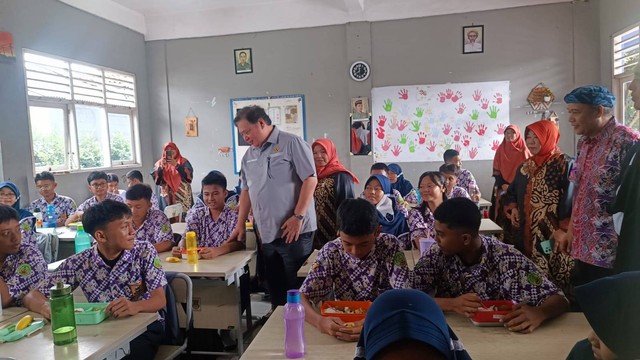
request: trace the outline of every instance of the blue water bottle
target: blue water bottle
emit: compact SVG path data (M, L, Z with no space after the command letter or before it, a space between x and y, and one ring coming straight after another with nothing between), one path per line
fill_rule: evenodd
M91 247L91 236L87 233L85 232L82 224L77 225L77 231L74 242L75 244L75 252L78 253L82 251Z
M45 228L56 228L57 226L57 217L54 205L50 204L47 207L44 224L43 224Z

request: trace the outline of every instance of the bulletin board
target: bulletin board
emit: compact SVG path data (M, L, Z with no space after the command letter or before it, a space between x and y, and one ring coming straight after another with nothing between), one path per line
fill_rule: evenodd
M372 131L373 155L375 162L411 162L442 161L442 155L446 149L457 149L464 160L492 160L498 147L502 141L505 128L509 125L509 81L504 81L490 82L379 87L372 89Z
M230 99L234 161L234 170L237 175L241 168L241 162L244 155L250 147L239 134L233 120L239 110L247 106L256 105L265 109L273 124L277 126L280 130L294 134L299 136L306 140L305 103L304 95L296 94L298 95L288 95L264 97L244 98Z

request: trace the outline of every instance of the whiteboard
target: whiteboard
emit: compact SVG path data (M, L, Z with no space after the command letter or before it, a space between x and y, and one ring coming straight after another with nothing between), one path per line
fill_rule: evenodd
M241 162L244 155L250 147L239 134L233 121L238 111L244 107L254 105L264 108L273 124L277 126L280 130L297 135L306 140L305 103L304 95L296 94L298 95L288 95L265 97L244 98L230 99L234 161L234 170L237 175L241 168Z
M374 162L409 162L442 161L444 151L451 148L459 151L464 160L492 160L498 147L502 141L505 128L509 125L509 81L504 81L490 82L379 87L372 89L372 132L373 154Z

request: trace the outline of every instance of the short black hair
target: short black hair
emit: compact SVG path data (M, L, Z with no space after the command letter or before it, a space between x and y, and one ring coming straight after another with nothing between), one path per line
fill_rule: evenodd
M452 174L457 175L458 167L454 164L444 164L440 166L439 171L440 173L447 174Z
M108 182L108 178L106 173L102 171L93 171L88 175L87 180L88 184L91 184L92 181L99 179L103 179Z
M132 201L144 199L150 201L152 196L152 190L150 186L145 184L136 184L131 187L127 190L125 195L127 200L132 200Z
M372 205L368 200L358 198L360 199L346 199L342 202L337 211L337 230L351 236L359 236L373 234L375 233L379 225L377 211L374 205Z
M370 169L370 172L374 170L383 170L388 173L389 169L387 165L387 164L379 162L373 164Z
M124 176L128 179L136 179L142 182L143 182L143 177L142 173L138 170L131 170Z
M240 121L244 119L248 121L249 123L253 124L257 124L260 118L264 120L267 125L271 125L272 121L266 112L262 107L255 105L251 105L253 106L248 106L243 108L238 111L236 116L234 119L234 123L236 124Z
M19 213L13 208L9 206L0 204L0 223L4 223L13 220L19 221L20 217L19 218Z
M437 207L433 215L434 219L445 225L450 229L459 229L468 231L474 235L478 233L481 221L481 215L477 205L468 198L459 197L447 200Z
M214 170L212 171L211 171L202 179L201 184L203 188L206 185L217 185L225 189L227 188L227 180L223 173L219 172L221 171Z
M445 151L443 155L444 161L446 162L456 156L459 156L460 154L457 150L453 149L449 149Z
M43 171L43 172L36 174L35 179L34 181L37 183L39 181L49 180L53 182L55 182L55 178L53 174L52 173L47 171Z
M82 223L85 231L95 237L95 232L99 230L104 230L109 223L131 216L131 211L127 205L121 202L107 199L91 207L85 211L82 217Z
M108 173L107 176L107 182L114 182L119 183L119 178L116 174L112 173Z

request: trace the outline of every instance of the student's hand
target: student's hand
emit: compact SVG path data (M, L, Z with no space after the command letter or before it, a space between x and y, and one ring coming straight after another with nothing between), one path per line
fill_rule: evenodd
M57 224L55 224L59 227L64 226L68 217L67 214L61 214L57 221Z
M297 241L302 227L303 221L299 219L294 216L292 216L282 225L281 230L283 230L282 236L287 244Z
M541 323L545 320L545 316L541 309L524 304L516 304L514 307L512 312L504 316L501 320L506 328L510 331L525 333L530 333L540 326Z
M558 230L553 233L554 239L555 240L554 245L554 252L557 253L561 252L569 255L571 251L571 245L573 237L571 232L564 232L556 234L557 232L562 230Z
M39 310L37 312L39 313L45 318L50 320L51 318L51 311L49 302L44 302L41 306Z
M481 197L480 193L478 192L480 191L476 191L471 197L471 198L473 202L478 203L480 201Z
M115 318L119 318L123 317L136 315L139 311L135 302L130 301L123 297L121 297L110 302L108 306L105 308L105 312Z
M184 245L183 243L181 248L180 243L179 245L172 248L172 255L176 257L180 258L182 254L181 255L181 251L184 249ZM180 242L182 243L182 241Z
M240 227L236 226L236 227L229 237L225 242L226 243L230 243L234 241L238 241L242 242L245 240L246 234L246 230L244 226Z
M345 327L345 322L338 318L334 317L322 317L318 324L318 327L321 332L335 337L337 333L341 328Z
M480 297L475 293L468 293L453 299L453 311L459 314L463 315L467 317L472 317L482 305Z
M207 247L200 250L199 253L203 260L204 259L212 259L219 256L223 254L222 249L219 247Z
M512 222L513 227L518 228L520 227L519 218L519 212L517 208L513 208L510 215L511 224Z
M362 330L364 322L364 319L359 321L351 323L347 323L336 332L335 337L340 340L354 342L359 340L360 334Z

